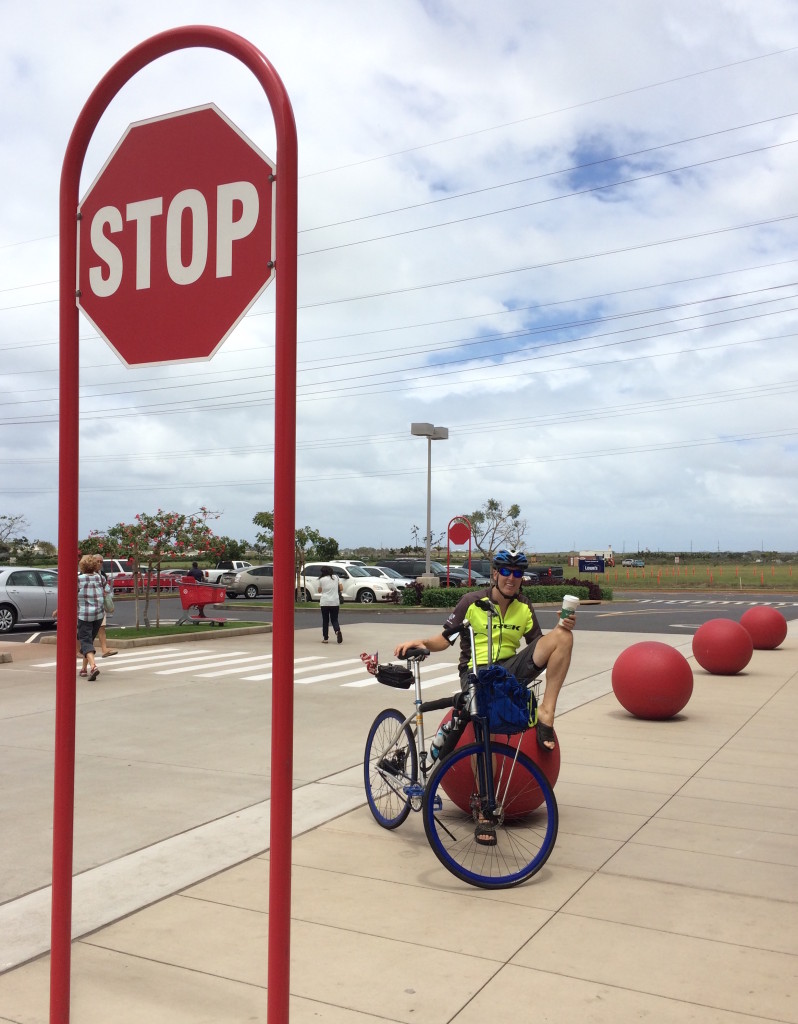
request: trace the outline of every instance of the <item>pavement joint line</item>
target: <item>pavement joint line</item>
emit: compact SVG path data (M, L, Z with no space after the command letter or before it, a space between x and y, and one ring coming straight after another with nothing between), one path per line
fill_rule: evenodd
M158 901L167 898L211 876L268 851L270 800L266 800L126 855L73 877L73 940ZM0 906L0 933L4 938L0 973L49 952L51 887L47 886ZM293 790L292 835L299 836L363 805L367 802L360 778L362 766L358 764L326 778ZM563 687L558 702L558 717L611 692L610 670ZM358 779L357 785L346 783L349 776ZM447 679L440 679L431 685L441 685Z
M73 877L73 938L78 938L269 850L270 800L265 800L121 857ZM0 962L0 973L49 952L51 891L50 885L0 905L0 933L5 937ZM364 805L366 800L360 777L362 766L358 764L293 791L292 836L298 836ZM558 701L558 716L612 692L609 670L564 686ZM431 685L438 686L447 681L444 677ZM378 684L377 679L365 681L366 685ZM349 783L348 776L359 781Z
M77 875L73 878L73 904L72 937L76 939L181 891L213 875L266 852L269 848L270 800L265 800ZM50 945L51 886L47 886L0 906L0 932L3 936L3 949L0 960L0 974L48 952ZM366 801L362 785L343 785L334 781L346 772L294 789L292 835L298 836L363 805Z

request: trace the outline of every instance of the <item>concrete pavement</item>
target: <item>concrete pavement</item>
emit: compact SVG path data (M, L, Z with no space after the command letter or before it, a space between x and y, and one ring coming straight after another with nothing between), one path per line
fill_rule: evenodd
M755 653L745 672L733 677L711 677L693 662L695 693L680 717L651 723L628 716L611 694L610 669L619 652L646 635L581 631L557 721L563 763L555 791L561 811L557 848L540 874L518 888L490 893L461 884L440 866L426 843L419 814L392 833L378 828L364 804L360 760L368 724L378 708L407 700L357 674L346 662L362 650L385 652L420 628L369 624L347 630L345 646L321 646L315 630L297 632L296 745L292 909L291 1021L366 1024L389 1021L470 1024L488 1019L593 1022L645 1019L708 1024L798 1020L795 997L798 962L798 772L798 630L793 623L781 650ZM80 685L72 1017L77 1023L265 1021L268 906L268 659L272 637L215 638L189 655L126 653L110 661L97 686ZM48 1021L49 825L51 818L53 672L40 654L0 665L0 749L3 763L0 1021L28 1024ZM450 661L428 677L439 694L450 690ZM346 728L331 734L328 726L345 700ZM691 637L663 638L689 657Z

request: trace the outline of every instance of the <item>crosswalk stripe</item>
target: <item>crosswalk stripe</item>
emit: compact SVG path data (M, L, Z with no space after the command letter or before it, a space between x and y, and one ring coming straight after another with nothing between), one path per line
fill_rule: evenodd
M429 677L431 673L446 671L450 670L455 666L451 663L447 662L425 666L423 674L424 682L424 686L430 686L437 685L445 680L430 680ZM375 676L369 674L364 678L344 684L343 685L349 688L362 688L374 685L381 685ZM450 680L453 677L445 677ZM459 680L459 676L454 677Z
M162 661L166 659L176 659L185 657L185 650L180 648L166 650L162 647L150 647L139 650L126 650L120 651L121 662L115 662L111 665L111 659L104 659L99 655L96 660L102 663L103 668L113 669L116 665L125 665L132 660L136 660L140 664L150 661ZM35 664L34 667L41 668L55 668L58 663L54 660L49 662ZM212 650L200 648L194 650L191 654L201 654L208 653ZM76 654L76 661L81 657Z
M269 663L272 659L272 655L261 655L259 656L252 656L238 659L232 667L228 665L224 668L213 672L203 672L197 674L199 678L216 678L238 674L242 669L246 671L245 665L252 662ZM249 665L249 668L254 668L256 665Z
M189 664L182 664L176 668L156 670L155 674L160 675L174 675L183 672L190 672L195 666L205 662L218 662L220 658L219 654L193 659ZM246 653L241 651L234 651L228 652L224 655L225 659Z
M141 650L121 651L115 664L121 665L133 661L140 664L152 661L159 661L185 659L187 655L184 647L175 644L175 649L170 649L149 647ZM195 648L188 657L212 653L213 648Z
M329 672L305 678L294 678L295 685L306 685L323 681L350 676L355 669L351 667L344 670L335 672Z

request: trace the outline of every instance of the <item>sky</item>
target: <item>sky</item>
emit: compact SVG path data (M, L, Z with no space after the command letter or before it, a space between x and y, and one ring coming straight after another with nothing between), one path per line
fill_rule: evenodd
M0 514L26 516L30 539L58 540L58 196L62 162L72 128L97 81L131 48L162 30L190 24L216 25L244 36L267 56L285 85L296 119L299 153L296 518L342 546L403 547L426 528L428 446L432 464L432 534L492 499L521 508L527 550L798 550L798 236L798 8L792 0L564 1L556 5L520 0L324 0L137 3L1 0L0 89ZM137 512L213 510L215 533L254 540L253 515L274 508L274 306L280 273L209 361L128 368L80 315L80 537L133 519ZM264 153L275 158L274 118L258 82L235 57L194 48L160 58L135 76L110 104L93 134L80 179L83 195L131 123L213 102ZM410 436L414 421L448 427L448 441Z

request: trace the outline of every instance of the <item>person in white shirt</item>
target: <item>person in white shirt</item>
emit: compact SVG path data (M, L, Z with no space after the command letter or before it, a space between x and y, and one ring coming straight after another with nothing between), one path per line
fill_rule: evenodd
M328 643L330 623L337 638L337 643L341 644L343 639L338 620L341 593L342 589L337 576L331 567L325 565L320 571L320 603L322 618L323 643Z

